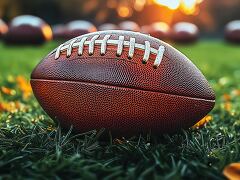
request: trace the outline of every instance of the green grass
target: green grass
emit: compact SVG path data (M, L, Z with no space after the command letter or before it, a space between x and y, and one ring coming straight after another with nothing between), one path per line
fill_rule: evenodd
M32 70L41 59L45 56L53 49L57 47L58 43L57 42L53 42L47 44L43 46L21 46L23 47L15 46L7 46L1 43L0 44L0 70L1 76L5 76L8 74L15 75L19 75L19 74L27 76L31 73Z
M223 168L230 163L240 161L240 95L236 95L236 90L240 90L240 55L239 46L230 45L220 41L202 41L194 45L185 46L175 45L178 49L188 56L202 71L216 91L217 103L210 115L214 118L204 128L179 132L178 134L168 135L163 135L159 137L146 137L138 136L127 139L119 139L104 141L98 139L101 134L94 131L77 135L69 132L62 132L43 111L32 94L28 99L23 97L24 92L16 77L22 75L28 79L33 68L47 53L57 46L57 43L50 43L43 46L31 47L6 47L0 43L0 88L5 87L12 89L12 94L0 92L0 104L4 103L10 106L8 110L0 110L0 178L33 179L103 179L172 179L224 179L222 172Z

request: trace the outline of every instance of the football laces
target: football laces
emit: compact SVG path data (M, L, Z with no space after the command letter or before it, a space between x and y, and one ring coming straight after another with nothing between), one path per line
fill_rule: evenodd
M145 43L143 44L136 43L136 39L132 37L131 36L130 40L125 40L125 36L119 36L118 39L110 39L112 35L106 35L101 39L97 39L101 36L99 34L95 34L89 41L87 36L79 37L77 37L73 39L66 44L62 44L56 49L55 60L57 60L60 56L61 52L66 51L66 56L69 57L71 56L73 47L74 48L78 48L78 55L80 56L83 54L84 46L88 46L88 52L89 56L93 55L95 46L100 45L100 55L103 56L106 54L108 44L109 45L113 45L117 46L116 51L116 56L119 57L122 55L123 49L125 47L129 47L128 54L128 59L132 59L134 55L135 49L139 49L144 51L143 60L142 58L142 63L146 64L149 59L151 53L156 55L156 57L153 66L155 68L159 67L163 58L164 53L165 51L165 47L161 45L160 45L158 49L152 48L149 41L145 41Z

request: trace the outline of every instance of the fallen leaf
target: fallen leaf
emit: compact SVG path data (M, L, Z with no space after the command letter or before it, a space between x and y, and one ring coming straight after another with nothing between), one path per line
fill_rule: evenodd
M17 80L17 84L19 88L22 92L23 94L23 98L26 99L32 95L32 89L30 84L23 76L19 76L15 79Z
M7 95L11 95L11 96L16 94L16 91L13 89L8 88L4 86L2 86L1 89L2 92Z
M13 113L18 111L18 110L22 111L26 111L27 110L27 106L26 106L18 101L14 102L15 101L11 101L9 102L0 102L0 111L5 111Z
M225 176L230 180L239 180L240 178L240 163L232 163L228 165L224 168L223 172L224 176Z
M194 129L196 129L202 127L207 123L213 119L211 115L208 115L206 116L199 121L193 126L191 127Z
M230 102L226 102L225 104L224 102L224 108L225 110L230 112L232 107L232 104Z
M231 92L234 96L240 96L240 89L236 89Z
M226 101L231 101L231 96L229 94L225 93L223 96L223 99Z

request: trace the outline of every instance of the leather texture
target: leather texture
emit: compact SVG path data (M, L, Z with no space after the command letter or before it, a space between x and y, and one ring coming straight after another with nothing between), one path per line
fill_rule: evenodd
M45 111L54 119L59 121L64 127L68 127L72 124L77 131L82 132L93 129L106 128L116 134L128 133L132 134L151 130L156 133L172 132L182 128L186 128L191 126L203 117L213 108L215 101L215 96L213 91L200 71L181 53L169 45L159 40L143 34L125 31L100 31L102 32L92 33L79 37L79 41L86 36L90 39L96 34L100 34L99 39L103 39L104 35L111 34L110 39L118 39L121 34L128 40L132 37L136 39L136 43L143 44L148 40L153 48L158 49L161 45L165 47L164 57L159 67L154 70L153 65L156 55L152 54L146 65L142 63L144 51L136 48L132 59L127 59L129 48L125 46L121 56L117 58L116 53L117 46L108 44L105 56L100 56L100 45L95 45L93 55L88 55L88 46L84 46L84 52L82 56L77 55L77 48L73 48L72 55L67 59L66 52L62 52L59 58L56 61L54 58L56 50L52 51L47 57L43 59L33 72L31 76L31 82L34 94L39 101Z
M111 131L114 135L133 135L137 133L142 133L151 132L155 134L174 132L182 128L186 128L191 126L204 116L206 112L211 110L215 102L211 100L196 99L189 97L179 96L135 89L98 84L78 82L49 80L50 81L38 80L32 80L31 82L33 89L38 90L34 92L42 106L51 117L55 120L59 120L63 126L68 128L71 124L78 132L85 132L94 129L106 128L106 129Z

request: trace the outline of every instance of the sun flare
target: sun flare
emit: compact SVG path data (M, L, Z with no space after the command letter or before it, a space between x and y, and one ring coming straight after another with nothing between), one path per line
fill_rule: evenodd
M168 8L173 10L177 9L180 5L180 1L178 0L170 0L172 1L166 0L155 0L155 3L160 5L168 7Z
M204 1L202 0L170 0L172 1L166 0L154 0L155 3L159 5L164 6L172 10L180 9L183 13L189 15L193 15L197 14L198 10L198 5Z

